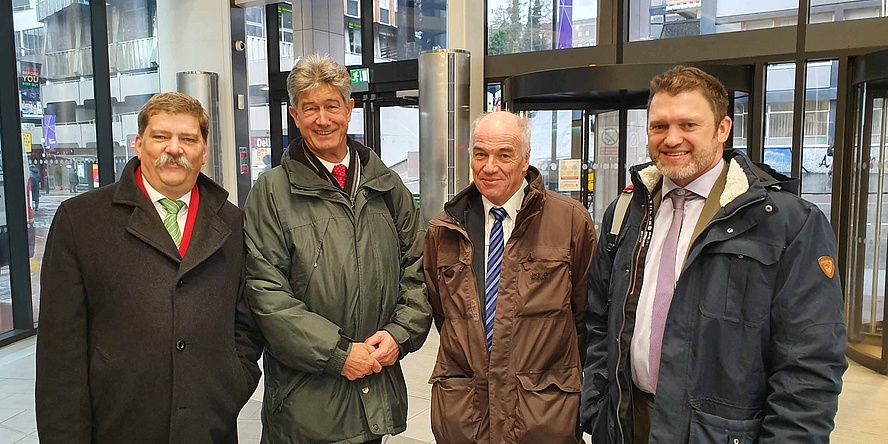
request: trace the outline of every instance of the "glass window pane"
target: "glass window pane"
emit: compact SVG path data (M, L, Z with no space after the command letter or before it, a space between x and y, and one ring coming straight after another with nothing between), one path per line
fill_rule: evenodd
M381 140L380 153L384 164L398 174L405 185L415 196L419 196L419 137L418 133L419 119L419 110L417 106L392 106L379 108ZM356 118L353 112L352 123Z
M835 154L834 150L838 67L838 60L807 62L806 94L802 156L802 197L816 204L829 218L831 213L832 181L832 166Z
M156 31L156 0L131 0L126 2L115 2L107 4L107 12L109 47L110 77L112 88L112 129L114 141L114 157L115 181L119 178L128 160L135 155L135 141L138 130L137 116L140 109L152 96L160 91L158 47Z
M9 276L10 249L9 244L9 233L7 229L7 215L5 209L5 199L0 199L0 225L0 257L0 333L11 331L14 327L12 311L12 294ZM6 196L6 184L7 174L0 174L0 192L2 196ZM3 172L2 165L2 161L0 161L0 172ZM2 156L2 149L0 149L0 156Z
M488 0L487 5L488 49L488 55L508 54L544 50L554 49L554 39L553 18L555 14L552 0ZM566 24L571 22L569 16L562 18L562 23ZM564 41L568 42L568 36L562 33ZM560 0L559 5L566 3ZM572 35L569 40L573 42Z
M732 148L745 152L748 147L749 108L749 97L748 93L742 92L734 92L734 112L732 126Z
M597 26L598 0L557 0L555 49L596 46L597 42Z
M795 63L784 63L767 65L766 84L764 162L779 172L787 175L791 175L792 155L791 149L793 126L793 98L795 82Z
M723 0L690 1L684 0L630 0L630 41L652 40L768 28L796 25L798 16L798 0L751 0L747 1Z
M886 1L858 0L813 0L810 2L809 17L809 23L835 22L840 21L880 17L886 17Z
M399 60L417 59L420 52L447 47L446 25L447 21L447 11L446 2L430 1L419 2L406 0L373 0L375 13L374 22L374 42L375 48L374 61L378 63Z
M39 201L31 201L34 230L34 251L31 268L33 300L36 323L39 306L39 276L46 235L59 204L70 197L98 187L98 173L90 32L91 28L89 5L79 3L39 3L40 9L31 9L32 1L27 8L14 15L16 29L22 29L23 41L29 45L28 50L17 51L22 99L22 132L31 134L31 150L27 153L28 174L35 170L40 192ZM154 8L139 7L135 1L129 4L109 8L109 51L112 74L116 79L121 72L138 71L151 62L151 51L140 52L152 48L153 24L151 14ZM124 144L128 130L123 125L115 124L115 155L126 152L129 144ZM142 105L142 94L134 94L130 101L136 110ZM128 89L114 91L120 102L125 100ZM115 108L116 114L125 114L126 103ZM114 16L122 23L112 23Z
M259 175L271 168L271 155L270 120L267 48L267 33L264 7L250 7L245 9L247 43L246 48L247 65L249 117L251 178L254 184Z

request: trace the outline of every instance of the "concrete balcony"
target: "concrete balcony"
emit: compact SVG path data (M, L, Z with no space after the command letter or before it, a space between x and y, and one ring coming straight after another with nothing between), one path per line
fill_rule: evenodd
M123 73L158 68L158 51L156 38L150 37L142 39L115 42L108 45L110 69L112 73ZM92 76L93 72L92 61L92 47L86 47L75 49L46 53L43 65L43 77L49 80L61 80Z

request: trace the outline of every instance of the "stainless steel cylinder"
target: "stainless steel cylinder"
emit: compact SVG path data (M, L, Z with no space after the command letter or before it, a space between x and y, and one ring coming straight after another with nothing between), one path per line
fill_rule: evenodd
M470 52L451 48L422 52L419 57L419 80L420 192L420 205L423 217L428 221L442 211L445 203L469 184L470 126L469 100L470 96Z
M177 91L198 99L208 114L209 120L209 128L207 144L208 148L208 154L207 161L201 171L221 186L223 185L222 157L220 115L221 117L219 94L219 75L213 72L195 71L177 72Z

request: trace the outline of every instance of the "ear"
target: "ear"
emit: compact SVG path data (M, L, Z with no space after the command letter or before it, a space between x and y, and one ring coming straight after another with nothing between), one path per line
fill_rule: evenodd
M141 160L141 156L142 140L141 135L137 135L135 139L135 148L137 153L137 157Z
M289 106L288 108L288 112L293 120L297 128L299 128L300 124L300 122L298 118L298 113L295 107L293 106Z
M717 141L720 143L725 143L730 134L732 126L732 119L726 115L718 125L717 132Z
M347 121L350 122L354 105L354 99L350 98L347 103Z
M205 165L208 159L208 146L205 141L202 143L203 147L203 153L202 157L201 166Z

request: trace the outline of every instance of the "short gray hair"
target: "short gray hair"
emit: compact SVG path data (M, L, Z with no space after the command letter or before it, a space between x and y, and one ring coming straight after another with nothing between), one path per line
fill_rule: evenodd
M327 55L314 54L298 61L287 76L287 88L291 106L296 106L300 95L305 92L313 90L323 86L331 86L339 90L344 102L348 103L351 95L351 78L347 69L333 60Z
M505 111L484 112L474 120L471 125L471 137L472 145L474 145L475 134L478 124L488 116L496 114L505 115L509 115L515 118L520 133L519 138L521 145L521 150L527 160L530 158L531 150L531 127L529 121L524 117L517 114Z

